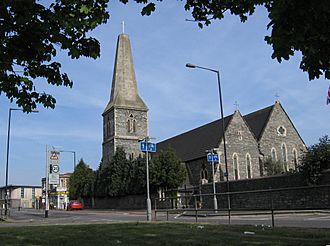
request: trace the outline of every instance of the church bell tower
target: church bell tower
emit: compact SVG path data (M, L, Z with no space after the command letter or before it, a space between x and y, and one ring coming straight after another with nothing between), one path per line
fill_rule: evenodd
M129 37L129 36L123 33L118 36L112 84L110 100L107 105L102 115L103 117L103 163L108 165L117 148L122 147L128 156L134 158L138 156L141 152L139 150L139 139L146 137L148 134L148 115L147 117L148 108L139 95L137 85Z

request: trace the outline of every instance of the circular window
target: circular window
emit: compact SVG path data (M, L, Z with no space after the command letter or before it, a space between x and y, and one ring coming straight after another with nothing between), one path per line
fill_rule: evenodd
M284 126L279 126L277 129L278 135L282 136L286 136L286 130Z

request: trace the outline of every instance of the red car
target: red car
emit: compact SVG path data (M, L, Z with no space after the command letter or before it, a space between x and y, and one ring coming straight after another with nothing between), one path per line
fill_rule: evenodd
M73 201L70 201L67 207L68 212L69 211L74 210L79 210L83 209L83 205L81 201L75 200L71 200Z

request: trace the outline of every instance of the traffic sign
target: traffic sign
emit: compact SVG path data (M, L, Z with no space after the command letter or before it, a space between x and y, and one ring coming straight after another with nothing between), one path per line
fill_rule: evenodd
M219 162L219 158L217 154L213 153L208 153L207 156L207 161L209 162L213 162L211 161L215 162Z
M58 173L59 171L59 165L52 165L52 173Z
M140 150L143 152L147 152L145 151L152 152L156 152L156 144L154 143L150 143L149 141L147 145L147 142L143 141L141 142L140 143Z

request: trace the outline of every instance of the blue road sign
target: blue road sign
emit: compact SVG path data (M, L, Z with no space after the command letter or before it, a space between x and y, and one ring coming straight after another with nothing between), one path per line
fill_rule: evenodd
M212 153L208 153L207 156L207 161L209 162L213 162L211 161L215 162L219 162L219 158L217 154L213 153L212 155Z
M148 147L147 144L145 141L141 141L143 142L140 142L140 150L143 152L147 152L145 151L152 152L156 152L156 145L157 144L148 142Z
M224 176L227 177L228 176L227 172L224 172Z

